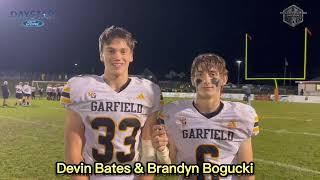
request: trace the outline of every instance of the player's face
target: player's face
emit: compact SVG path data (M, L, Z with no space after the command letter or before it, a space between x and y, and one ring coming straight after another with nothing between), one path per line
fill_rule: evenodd
M204 70L200 67L198 67L196 72L195 73L193 81L194 81L193 84L195 85L197 92L198 95L205 98L209 98L216 95L220 96L220 92L223 86L226 84L227 78L226 76L220 73L219 72L216 68L212 68L209 70Z
M112 75L119 76L124 74L128 74L128 71L129 65L133 60L133 53L132 51L127 44L127 43L124 39L118 38L114 38L110 44L103 45L103 49L101 55L101 60L104 64L107 71L106 72Z

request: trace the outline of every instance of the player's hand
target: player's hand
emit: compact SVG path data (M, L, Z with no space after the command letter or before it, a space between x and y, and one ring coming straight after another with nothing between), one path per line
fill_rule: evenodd
M152 129L152 144L154 148L158 151L162 152L166 147L168 143L168 138L165 129L166 128L162 125L154 125Z

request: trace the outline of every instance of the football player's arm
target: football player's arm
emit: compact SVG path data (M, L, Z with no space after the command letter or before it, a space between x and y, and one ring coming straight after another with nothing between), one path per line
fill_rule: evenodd
M168 138L169 142L169 156L171 160L172 165L173 164L176 164L177 163L176 154L177 153L175 144L173 142L170 138Z
M241 143L238 153L238 163L246 162L247 164L251 162L253 162L253 153L252 149L251 138L249 138L247 139ZM244 175L240 177L240 180L254 180L255 178L255 176L254 175L250 176Z
M151 140L152 136L152 128L156 123L157 121L156 120L158 116L158 111L155 112L148 116L144 126L142 130L142 139L147 140Z
M170 149L168 148L169 140L164 124L153 125L152 142L152 144L156 151L157 162L161 164L171 164L172 162L170 158ZM172 153L176 152L173 150L175 149L174 146L170 147L172 148Z
M152 127L156 124L157 114L158 116L158 111L157 111L148 116L148 117L142 130L142 148L141 161L144 163L151 161L151 162L155 161L155 150L152 145Z
M156 125L156 120L158 112L159 111L157 111L148 116L148 117L142 130L142 135L141 139L142 139L141 145L142 145L141 159L140 161L144 164L146 164L148 162L155 162L155 149L153 148L151 139L152 135L152 128L155 123ZM147 175L149 176L140 176L139 175L138 180L152 180L155 178L151 175Z
M68 164L78 164L83 161L82 153L82 149L85 142L84 137L84 128L80 115L74 111L67 109L66 113L65 132L64 136L65 140L65 162ZM89 180L89 176L72 176L71 180Z

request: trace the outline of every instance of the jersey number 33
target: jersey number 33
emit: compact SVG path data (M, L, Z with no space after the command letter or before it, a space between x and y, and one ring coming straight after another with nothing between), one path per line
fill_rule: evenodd
M130 136L125 137L124 141L124 145L130 145L130 152L131 153L127 154L124 152L116 152L116 157L118 161L118 162L122 163L129 162L133 160L135 156L135 149L136 137L137 133L141 126L139 119L130 117L131 118L125 118L121 120L117 129L114 120L110 118L106 117L99 117L91 121L91 125L94 130L99 130L99 128L105 128L105 134L103 137L102 135L98 136L98 142L99 144L104 146L105 152L104 154L99 153L97 149L95 148L92 149L92 154L94 159L98 162L107 163L111 161L114 154L114 148L113 141L116 131L126 131L128 127L129 128L133 128L133 130Z

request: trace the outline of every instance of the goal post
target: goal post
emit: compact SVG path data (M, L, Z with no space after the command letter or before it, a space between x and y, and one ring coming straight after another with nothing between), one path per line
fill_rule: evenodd
M306 78L307 57L307 47L308 33L311 37L311 33L310 31L306 26L304 29L304 45L303 62L304 66L303 67L303 77L285 78L286 77L281 78L277 77L278 78L272 77L248 77L248 46L249 40L252 40L251 36L247 33L245 35L245 63L245 80L274 80L275 84L274 93L275 101L279 101L279 89L277 84L277 80L305 80Z

